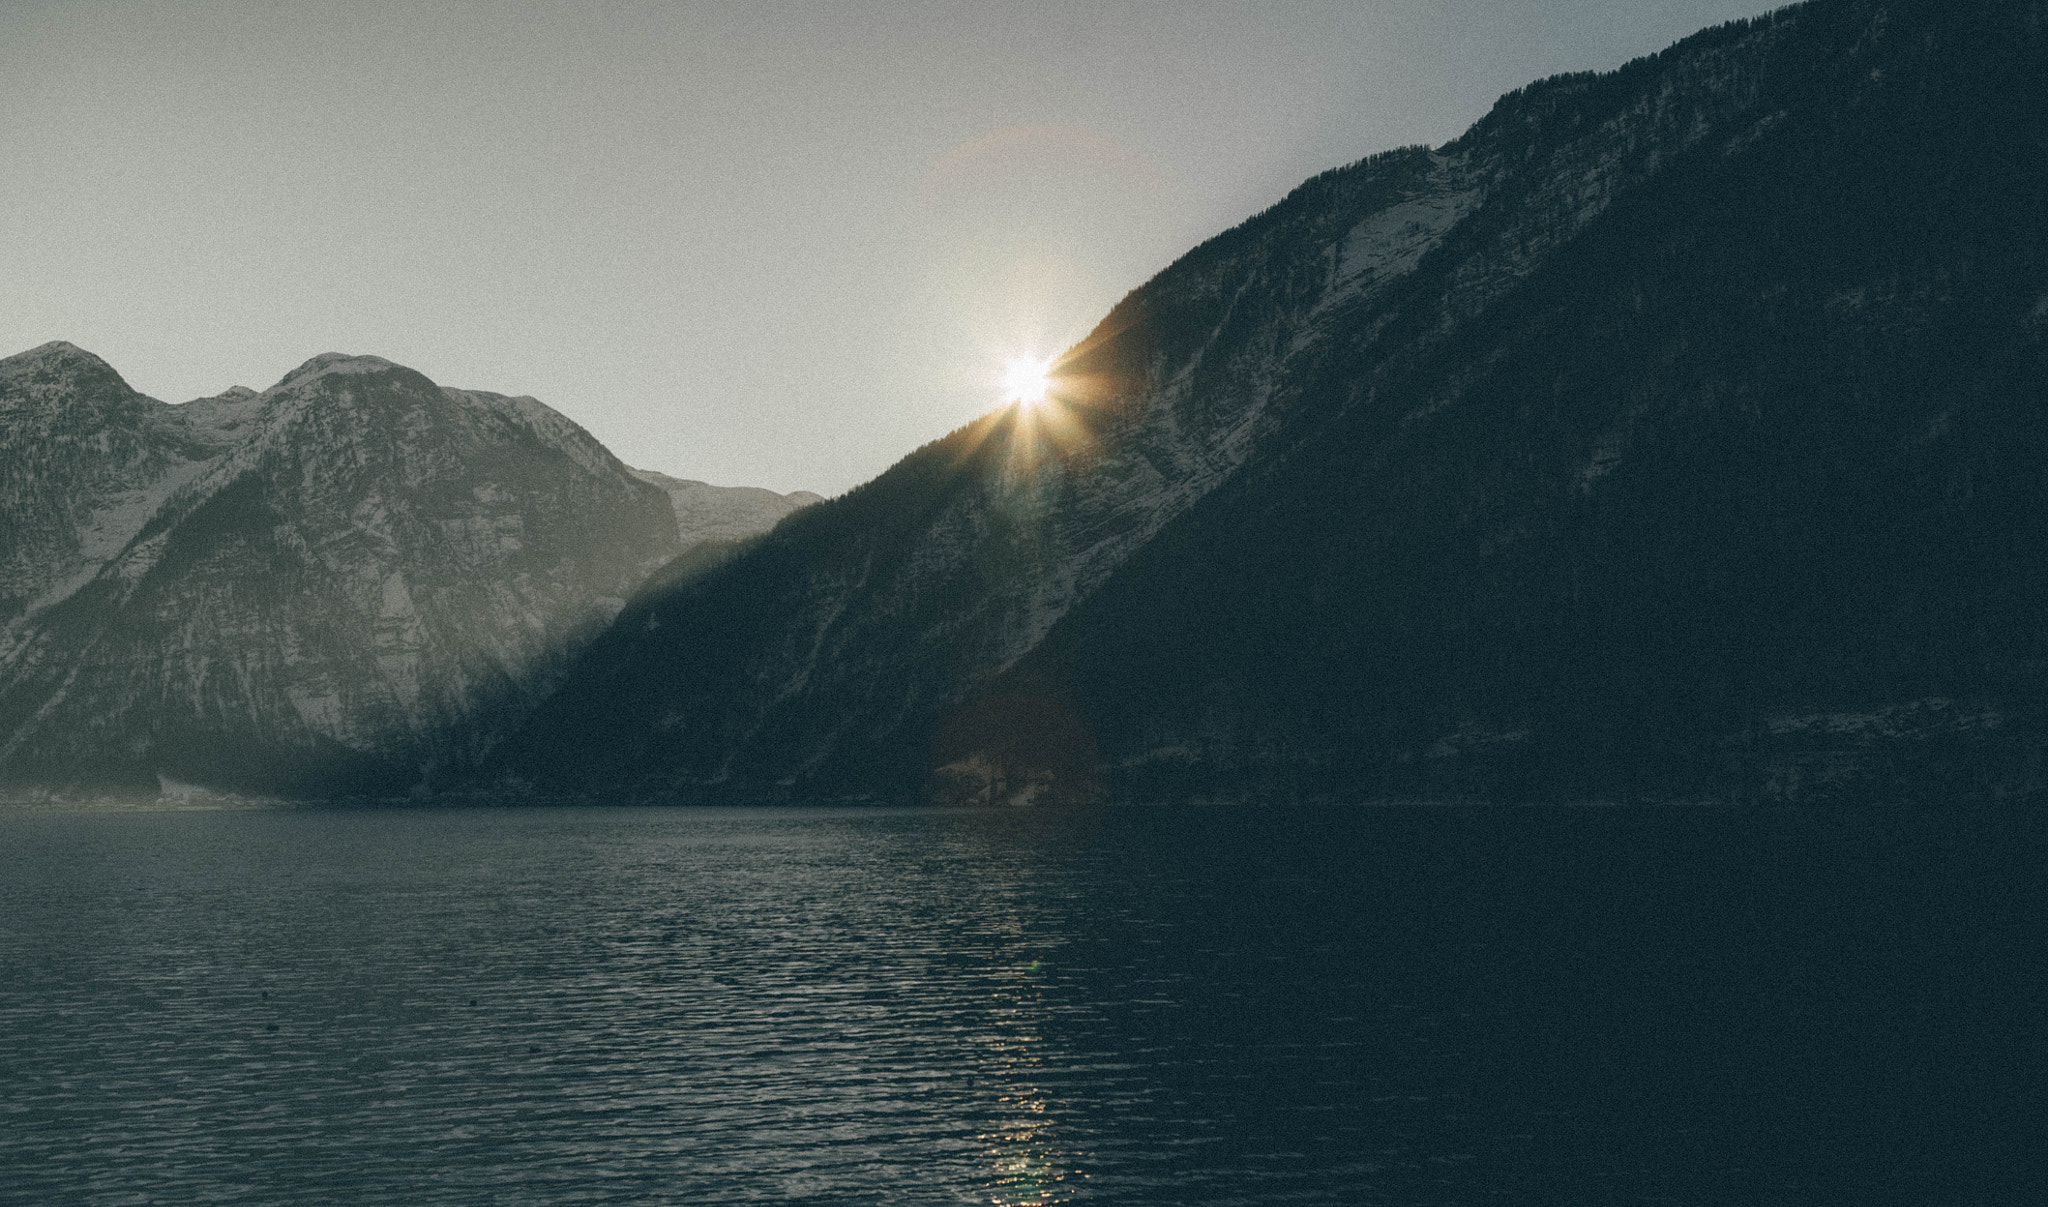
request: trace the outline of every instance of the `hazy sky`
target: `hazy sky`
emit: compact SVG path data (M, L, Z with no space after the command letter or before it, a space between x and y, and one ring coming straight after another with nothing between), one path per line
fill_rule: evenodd
M1308 175L1396 145L1452 139L1506 90L1557 71L1611 68L1704 26L1770 8L1757 0L1443 0L891 3L247 3L0 0L0 356L64 338L106 357L139 391L176 402L242 384L260 389L325 350L383 355L448 385L533 394L582 423L629 463L710 482L840 492L994 405L1007 356L1056 353L1177 254L1277 200Z

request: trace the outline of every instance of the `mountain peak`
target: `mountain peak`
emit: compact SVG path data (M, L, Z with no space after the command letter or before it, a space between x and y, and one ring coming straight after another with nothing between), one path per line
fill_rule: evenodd
M0 380L12 379L17 385L34 391L59 382L77 385L93 382L116 388L116 393L127 393L128 387L115 369L100 357L67 341L51 341L20 353L0 359Z
M286 375L273 387L272 391L306 384L321 377L335 374L368 375L404 368L381 357L328 352L317 355Z
M54 340L0 360L0 364L30 366L96 367L111 371L111 367L102 358L67 341Z

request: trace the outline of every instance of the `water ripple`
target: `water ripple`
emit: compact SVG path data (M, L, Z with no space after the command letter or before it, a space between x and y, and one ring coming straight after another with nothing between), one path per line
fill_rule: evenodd
M1773 1046L1749 1005L1794 974L1827 981L1827 949L1800 945L1731 905L1756 887L1691 824L1575 819L1546 847L1526 820L1375 815L1181 818L1156 809L1100 812L509 810L0 814L0 1198L17 1203L724 1203L1399 1202L1823 1199L1839 1178L1809 1149L1757 1137L1763 1101L1841 1107L1818 1078L1777 1070L1793 1047ZM1880 903L1844 915L1818 898L1791 906L1807 927L1893 918ZM1888 969L1916 976L1951 935L1929 931ZM1652 895L1637 872L1658 859L1688 863Z

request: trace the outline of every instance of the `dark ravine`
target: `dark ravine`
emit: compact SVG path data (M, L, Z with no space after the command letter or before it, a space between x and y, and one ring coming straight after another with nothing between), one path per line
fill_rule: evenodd
M533 399L441 388L416 372L373 357L317 356L262 394L242 388L175 407L135 393L106 362L69 344L55 342L0 362L0 786L34 790L180 792L191 788L317 796L422 792L461 774L557 684L571 660L652 573L698 544L763 531L804 499L646 479L566 418ZM678 525L677 490L713 519L702 531Z
M1559 77L1513 93L1456 143L1385 154L1311 180L1271 210L1197 248L1124 301L1061 365L1062 396L1048 412L1002 411L918 451L867 486L796 516L710 574L643 592L489 767L489 783L719 800L838 796L1271 793L1338 798L1425 793L1497 798L1997 796L2040 791L2048 688L2048 37L2041 0L1819 0L1702 34L1612 74Z

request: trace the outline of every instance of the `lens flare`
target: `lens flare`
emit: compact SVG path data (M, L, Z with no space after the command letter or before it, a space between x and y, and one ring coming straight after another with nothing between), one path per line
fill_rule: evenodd
M1026 357L1011 359L1006 366L1002 380L1003 400L1020 402L1027 406L1037 406L1045 400L1050 390L1049 372L1052 361Z

